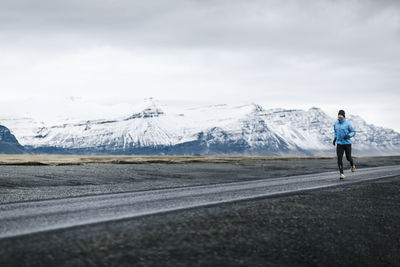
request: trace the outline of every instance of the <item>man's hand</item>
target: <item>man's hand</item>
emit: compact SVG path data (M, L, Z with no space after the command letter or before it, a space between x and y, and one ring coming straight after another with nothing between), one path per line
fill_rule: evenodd
M336 138L334 138L333 143L334 147L336 144Z
M349 135L345 135L344 138L345 139L349 139L351 137Z

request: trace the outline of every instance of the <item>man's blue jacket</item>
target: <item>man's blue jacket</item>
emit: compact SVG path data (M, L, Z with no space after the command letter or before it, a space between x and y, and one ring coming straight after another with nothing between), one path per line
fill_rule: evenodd
M351 144L351 142L350 138L348 139L344 139L344 136L347 135L350 137L354 137L355 136L355 132L351 124L344 118L341 120L337 120L334 125L334 132L337 144Z

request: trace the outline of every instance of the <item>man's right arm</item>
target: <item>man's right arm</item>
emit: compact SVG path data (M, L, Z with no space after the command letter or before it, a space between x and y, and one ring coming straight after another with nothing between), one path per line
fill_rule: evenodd
M333 144L335 147L336 143L337 137L335 126L334 124L334 137Z

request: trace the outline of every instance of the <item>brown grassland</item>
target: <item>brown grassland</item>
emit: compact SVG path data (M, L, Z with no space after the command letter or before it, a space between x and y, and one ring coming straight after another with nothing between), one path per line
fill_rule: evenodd
M131 164L154 163L164 163L168 164L187 163L254 163L273 160L293 160L316 159L332 159L332 157L284 157L278 156L274 157L268 156L169 156L161 156L115 155L70 155L48 154L0 154L0 165L52 165L56 166L61 165L101 164Z

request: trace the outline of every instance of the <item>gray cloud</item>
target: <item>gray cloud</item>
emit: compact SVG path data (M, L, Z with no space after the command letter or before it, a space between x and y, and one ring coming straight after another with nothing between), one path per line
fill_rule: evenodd
M209 92L218 102L240 100L244 98L282 104L297 105L300 99L303 105L337 105L334 101L338 94L346 93L350 100L341 100L351 105L370 105L380 99L379 104L397 102L400 88L400 1L358 1L354 0L296 1L261 0L249 1L222 0L210 1L193 0L125 1L103 1L5 0L1 2L0 15L0 70L8 76L0 85L21 92L30 91L34 85L38 93L65 92L71 88L71 93L84 92L91 96L96 90L99 95L109 96L109 87L120 94L128 94L132 99L143 92L127 92L127 84L153 94L167 97L166 87L174 99L181 97L183 101L192 98L203 98L205 94L197 91ZM24 83L18 79L19 75L26 75L28 85L24 90ZM147 64L144 71L133 64ZM109 75L106 81L104 73Z
M2 1L0 17L3 22L2 30L53 34L57 34L57 30L85 34L89 37L99 35L105 38L117 36L141 43L154 42L158 45L205 45L258 46L273 45L290 46L296 41L296 49L304 43L304 47L334 46L350 41L360 41L366 38L372 41L377 34L385 34L385 30L399 33L399 15L400 5L398 1L263 1L178 1L165 0L148 2L138 1L33 1ZM364 35L366 31L370 33L370 37ZM112 40L118 42L124 39Z
M16 1L3 1L0 15L1 25L0 30L3 42L14 38L24 46L25 41L42 48L69 47L102 44L116 45L129 48L142 47L204 47L218 49L272 51L292 56L324 56L352 64L374 64L385 65L389 59L400 59L399 43L400 39L400 6L399 1L212 1L137 1Z

